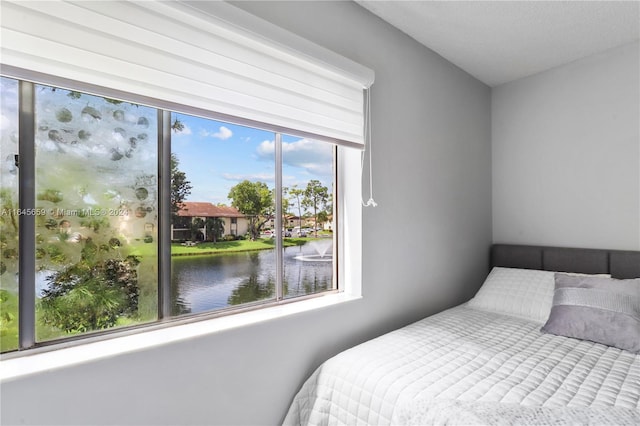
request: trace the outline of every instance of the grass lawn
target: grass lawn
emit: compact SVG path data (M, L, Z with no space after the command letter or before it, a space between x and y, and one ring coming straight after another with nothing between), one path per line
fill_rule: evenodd
M255 241L247 240L226 241L214 243L210 242L199 243L194 246L183 246L179 243L172 243L172 256L191 255L216 254L271 249L275 248L275 240L271 238L267 239L262 238ZM296 246L300 246L314 240L314 238L284 238L283 243L284 247Z
M207 255L271 249L275 248L275 240L271 238L267 239L262 238L255 241L248 240L226 241L215 243L210 242L200 243L194 246L183 246L179 243L171 243L172 256ZM1 351L16 349L18 345L18 298L16 293L3 290L0 293L0 347ZM52 327L43 325L42 321L38 318L38 341L46 340L68 335ZM283 247L300 246L315 240L328 240L328 238L283 238ZM131 254L140 256L155 255L156 244L140 244L133 249ZM123 317L119 319L117 326L127 325L131 323L139 323L140 321ZM142 323L150 319L142 319ZM37 309L38 317L41 310Z

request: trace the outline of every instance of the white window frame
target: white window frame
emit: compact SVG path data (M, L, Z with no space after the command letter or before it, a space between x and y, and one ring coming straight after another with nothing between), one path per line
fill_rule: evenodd
M340 291L302 300L293 298L255 310L214 317L198 317L199 321L179 318L166 323L155 323L131 329L114 329L103 335L90 336L22 351L33 356L21 357L19 352L2 354L3 367L0 371L0 380L80 362L258 323L268 319L279 318L354 300L362 297L362 191L361 158L366 136L356 128L351 129L328 134L316 133L310 121L299 131L283 122L275 125L258 121L252 116L243 119L231 110L221 113L212 113L213 106L199 103L197 93L192 104L189 100L189 87L184 88L180 93L162 92L163 87L172 87L120 66L102 67L101 61L123 61L109 56L107 52L85 50L83 54L100 60L77 65L72 63L78 55L69 55L69 61L56 62L47 59L48 55L63 54L84 49L83 45L73 46L74 40L84 40L65 30L49 39L48 25L37 25L38 19L52 19L51 23L60 26L66 16L60 14L55 5L47 4L55 14L43 14L26 3L7 1L3 11L2 28L2 72L5 76L142 104L169 111L174 111L259 128L262 122L267 130L319 139L338 144L335 195L337 235L337 276ZM273 53L274 57L284 59L297 70L313 70L319 80L325 79L330 87L350 86L347 92L352 106L358 97L357 86L367 90L373 82L373 71L224 2L133 2L126 7L151 10L156 19L174 20L179 13L185 24L200 20L201 26L190 26L214 35L219 31L239 34L238 38L232 34L234 42L241 40L255 50ZM97 3L77 3L78 9L67 3L63 5L75 14L95 13L92 17L100 21L100 12L112 23L112 8L104 9ZM101 31L89 21L75 20L95 36ZM127 33L105 33L100 36L127 38ZM34 16L33 26L23 25L22 18ZM104 73L105 68L126 75ZM91 44L97 47L111 45L106 42ZM97 74L91 71L92 63L99 67ZM367 123L364 116L352 123ZM149 32L150 39L164 34ZM21 7L32 9L35 13L28 12ZM57 75L43 75L46 71Z
M361 270L362 233L361 176L360 172L361 150L338 145L336 153L336 185L334 195L337 231L337 255L334 260L337 273L338 291L327 291L294 298L280 298L276 301L247 306L239 305L223 312L213 311L182 317L178 316L167 318L167 322L156 322L125 328L116 328L96 333L75 336L69 340L47 342L23 350L4 353L1 357L4 365L0 372L0 380L71 363L99 358L111 354L130 351L196 336L220 331L304 312L360 298L362 293ZM38 83L51 85L51 80L57 82L56 87L76 90L83 84L65 83L52 76L39 75ZM113 97L113 91L91 90L92 94ZM22 74L19 70L12 70L10 77L25 80L16 75ZM135 102L135 96L125 96L120 99ZM52 352L65 354L62 358ZM30 77L34 77L33 73L26 72ZM35 356L22 357L27 354ZM159 151L158 156L164 155Z
M362 233L362 208L360 198L361 180L359 172L359 152L339 147L338 179L340 183L337 188L338 200L341 204L339 250L339 279L343 286L339 292L302 300L289 299L286 303L234 314L196 321L190 320L177 320L169 324L156 324L137 329L116 331L107 335L89 337L69 342L60 343L27 351L30 356L15 356L16 352L3 355L0 371L0 381L12 379L109 357L188 340L242 327L250 326L274 319L290 317L329 307L354 301L362 297L361 265L362 249L361 237Z

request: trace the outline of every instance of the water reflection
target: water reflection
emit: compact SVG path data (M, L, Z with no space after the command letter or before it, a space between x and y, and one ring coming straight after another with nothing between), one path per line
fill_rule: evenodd
M265 250L253 252L204 256L184 256L172 257L172 293L173 314L196 313L224 308L230 306L275 298L275 250ZM319 292L332 288L332 262L304 262L297 260L296 256L313 254L316 250L308 244L300 247L289 247L284 249L284 279L283 286L285 297L292 297Z

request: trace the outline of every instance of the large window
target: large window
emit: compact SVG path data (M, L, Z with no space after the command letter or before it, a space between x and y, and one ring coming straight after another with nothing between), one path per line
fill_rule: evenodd
M67 2L63 1L31 2L4 0L3 4L0 145L0 352L16 351L126 328L146 328L149 324L181 322L311 298L308 302L260 313L268 316L361 295L361 156L370 138L370 88L374 79L374 71L224 2ZM344 294L322 299L314 296L339 291ZM248 314L238 320L263 316Z
M146 106L134 102L2 77L1 145L2 151L0 238L0 345L2 352L28 348L65 339L192 314L231 312L337 289L338 210L335 206L338 148L329 143Z

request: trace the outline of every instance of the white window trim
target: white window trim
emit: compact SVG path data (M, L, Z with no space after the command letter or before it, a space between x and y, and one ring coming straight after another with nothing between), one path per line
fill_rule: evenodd
M346 302L360 298L362 293L362 258L361 151L345 147L364 148L363 116L347 126L355 130L334 133L331 126L320 129L283 123L270 124L266 130L288 133L288 129L301 130L293 133L338 144L338 160L336 197L338 237L338 274L339 292L302 300L287 300L281 304L237 313L185 323L155 323L132 330L114 331L104 335L57 343L23 352L14 352L1 355L0 380L73 364L217 332ZM80 82L74 89L91 93L90 87L98 87L98 93L118 99L133 94L140 104L255 127L259 124L252 115L237 114L246 118L238 119L233 110L222 112L214 105L197 103L197 99L158 92L159 88L173 86L160 84L149 88L144 84L150 80L143 72L137 82L129 72L123 79L114 74L121 66L107 67L112 73L96 73L91 69L57 63L46 56L53 52L42 47L52 44L64 54L67 44L50 40L49 33L41 34L39 25L23 26L8 25L13 21L6 12L3 17L3 74L37 82L41 73L56 74L43 83L65 88L65 82ZM143 14L142 9L151 9L156 19L174 18L177 10L185 22L205 19L210 34L204 34L205 39L219 30L234 33L257 51L269 50L277 59L286 57L300 68L316 72L320 86L350 86L349 97L359 112L363 88L368 88L373 83L373 71L286 31L230 5L216 2L159 2L160 12L153 4L133 2L126 6ZM7 11L26 13L36 21L64 19L64 16L43 15L41 11L19 2L9 2ZM96 19L115 19L107 15L114 10L92 9L89 4L63 4L67 9L83 16L89 14ZM104 52L94 52L89 49L85 53L99 56L101 60L120 61ZM92 28L79 25L74 31L94 33ZM21 40L29 38L29 52L25 52ZM71 36L71 29L66 29L59 37ZM174 109L176 103L185 106L182 110ZM165 35L148 32L151 38ZM95 46L109 46L109 43L94 43ZM85 80L99 75L102 80ZM186 88L186 94L199 92ZM91 65L94 61L87 61L84 65ZM54 12L56 5L49 5ZM82 37L70 38L83 41ZM129 29L137 31L135 25Z
M72 346L0 361L0 382L18 378L29 375L72 366L105 358L183 341L238 328L328 307L359 299L360 297L347 294L343 292L282 305L185 324L87 343Z

